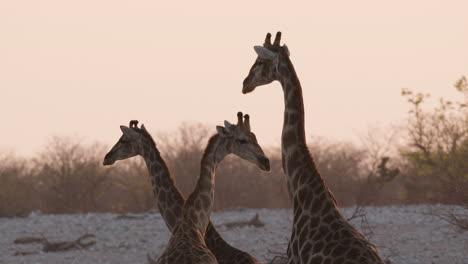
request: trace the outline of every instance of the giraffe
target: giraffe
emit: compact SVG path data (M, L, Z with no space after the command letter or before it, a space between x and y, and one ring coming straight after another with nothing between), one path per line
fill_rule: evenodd
M250 130L250 124L248 115L245 116L245 123L242 118L242 113L238 112L238 125L233 125L226 121L224 127L217 126L218 133L211 137L206 148L202 158L200 176L195 188L188 198L182 210L182 218L176 227L170 239L167 247L155 263L178 263L182 264L187 263L213 264L217 262L215 257L205 244L204 237L209 220L213 204L215 172L217 165L229 154L234 154L257 165L260 169L270 171L269 161L258 144L255 136Z
M314 263L329 264L348 263L352 264L375 263L384 263L380 257L375 246L367 240L352 226L346 220L339 210L335 198L317 169L307 147L304 128L304 108L302 90L299 80L289 57L290 53L286 45L280 45L281 32L278 32L273 44L271 44L271 34L268 33L263 46L255 46L254 49L258 56L244 81L242 90L244 94L254 91L257 86L268 84L276 80L280 82L283 90L285 107L282 134L281 139L282 165L286 178L289 195L293 204L293 220L292 233L288 244L287 255L289 264L299 264Z
M169 230L173 232L180 221L182 217L182 208L185 202L182 195L175 185L167 167L158 150L151 136L143 125L139 129L137 126L138 121L134 120L130 122L130 128L125 126L121 126L123 135L104 159L104 165L111 165L117 160L121 160L138 155L142 156L146 163L151 178L154 195L158 203L159 210ZM256 259L245 252L231 246L221 237L214 227L209 221L205 236L205 242L208 247L216 257L218 263L231 264L237 263L246 264L253 264L258 263ZM248 143L246 146L252 145L257 145L255 136L246 142L242 141L243 144ZM249 118L247 114L245 117L245 127L250 130ZM269 169L268 160L264 160L264 165L265 169ZM238 113L238 119L242 121L242 113ZM250 137L254 134L250 132L246 133Z
M137 120L131 120L129 127L121 125L120 128L123 134L118 141L106 155L103 162L104 166L112 165L118 160L124 160L139 155L143 158L147 167L150 176L154 197L157 202L158 208L167 227L172 232L181 217L182 207L185 200L180 192L175 185L174 180L170 177L170 173L166 164L162 158L151 135L143 124L139 129Z

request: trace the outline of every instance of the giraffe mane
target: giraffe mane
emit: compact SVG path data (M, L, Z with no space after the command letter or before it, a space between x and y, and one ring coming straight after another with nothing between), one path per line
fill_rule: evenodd
M219 134L215 134L211 136L208 141L207 146L204 151L203 155L201 156L204 157L205 157L207 153L210 153L215 144L211 144L217 139L218 136L219 138ZM202 157L201 161L201 165L203 165L204 161L204 160Z

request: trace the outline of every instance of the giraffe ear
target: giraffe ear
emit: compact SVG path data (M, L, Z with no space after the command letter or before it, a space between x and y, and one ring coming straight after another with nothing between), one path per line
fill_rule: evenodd
M254 49L256 53L257 53L260 58L268 60L274 60L277 56L277 54L273 52L262 46L254 46Z
M230 131L224 127L220 126L216 126L217 131L220 136L226 138L231 137Z
M225 128L228 128L229 129L232 125L229 121L225 120L224 123Z
M290 56L290 52L286 44L285 45L284 43L283 48L288 57Z
M124 135L130 138L134 138L138 137L138 133L131 129L131 128L121 125L123 126L120 126L121 129Z

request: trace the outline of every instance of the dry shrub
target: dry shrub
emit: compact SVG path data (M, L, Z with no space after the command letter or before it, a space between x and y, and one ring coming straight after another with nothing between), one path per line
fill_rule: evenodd
M138 157L118 162L114 166L107 167L101 166L106 148L100 144L88 145L76 140L55 137L51 140L44 151L31 161L9 158L0 163L0 176L3 183L0 188L0 215L22 215L37 209L47 213L123 212L141 212L156 207L146 166L142 158ZM282 169L281 154L278 148L264 148L270 160L271 172L267 173L260 170L253 164L232 155L228 156L218 167L215 191L215 210L243 207L252 208L285 208L291 206ZM367 154L365 150L348 143L335 143L323 140L312 140L313 144L310 149L321 172L341 205L346 206L354 204L363 181L368 173L363 163ZM199 176L201 157L210 136L215 133L215 129L199 124L184 124L176 132L155 137L157 145L168 165L176 184L186 196L192 191ZM22 164L31 164L27 168Z
M270 160L271 172L266 172L262 171L255 165L246 161L233 156L226 159L219 167L217 173L215 197L215 209L234 208L242 207L247 208L284 208L290 206L285 179L281 169L281 160L275 151L267 151L273 154L267 154Z
M26 160L18 158L11 154L0 157L0 205L0 217L9 217L26 215L31 211L40 207L37 198L36 200L37 194L36 186L37 180L30 174L30 170L26 166Z
M155 140L157 145L170 170L171 175L175 180L177 186L181 191L185 197L192 192L198 178L200 170L200 161L209 138L215 133L214 125L211 130L208 126L198 123L183 123L177 130L176 132L158 134Z
M51 140L44 151L29 162L11 158L5 159L0 165L0 175L2 179L0 211L2 215L15 215L24 214L37 209L47 213L123 212L141 212L156 207L146 166L142 158L138 157L118 162L114 166L107 167L101 166L105 148L100 144L87 145L73 139L56 137ZM258 169L256 165L232 155L228 156L218 167L215 191L215 202L214 206L217 210L242 207L253 208L285 208L291 206L282 169L280 149L264 149L270 159L271 172L267 173ZM175 133L163 135L157 138L156 143L168 165L177 185L186 196L192 191L199 176L201 156L209 138L216 130L200 124L184 124ZM360 183L360 158L363 154L361 150L354 146L346 143L329 143L317 140L311 149L321 172L342 205L352 205L355 200L355 195ZM31 164L30 168L23 167L25 163Z
M154 198L150 179L148 175L148 171L143 159L137 157L127 160L118 162L108 169L112 170L111 176L112 187L108 191L106 196L108 201L107 204L110 204L113 212L117 212L121 213L126 212L140 212L147 211L155 206Z
M38 187L41 194L42 205L40 209L47 213L80 213L100 211L105 211L105 207L100 202L100 200L110 186L109 173L110 171L103 168L102 163L103 149L100 145L84 146L76 141L66 138L62 138L54 137L45 151L39 154L35 161L36 176L39 182Z
M356 194L359 188L361 181L364 177L362 167L362 162L364 159L365 154L363 150L350 143L342 142L332 142L318 138L313 138L310 149L319 171L332 191L340 206L350 206L356 203Z
M465 206L464 209L455 210L451 210L446 212L441 213L437 213L436 216L442 219L450 224L459 228L462 230L468 231L468 206Z

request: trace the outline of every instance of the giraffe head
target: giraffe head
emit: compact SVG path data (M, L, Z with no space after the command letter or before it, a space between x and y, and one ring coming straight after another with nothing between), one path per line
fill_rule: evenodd
M118 160L122 160L133 157L138 155L142 155L145 149L150 146L155 144L152 138L143 124L139 129L137 120L131 120L129 127L125 126L120 126L123 134L118 141L106 155L103 162L103 165L110 165L114 164Z
M226 144L228 152L236 155L257 165L261 169L265 171L270 171L270 166L269 159L265 155L262 149L258 143L255 135L250 128L250 119L248 114L243 116L242 112L238 112L237 116L238 118L238 123L234 125L227 121L224 122L224 126L217 126L218 135L222 138Z
M279 68L278 66L281 59L289 57L289 51L286 45L280 46L281 32L277 32L274 43L271 45L271 35L269 32L267 35L263 46L254 46L254 49L258 56L255 62L251 68L248 75L245 79L243 83L243 87L242 91L244 94L252 92L257 86L268 84L278 79L279 75Z

